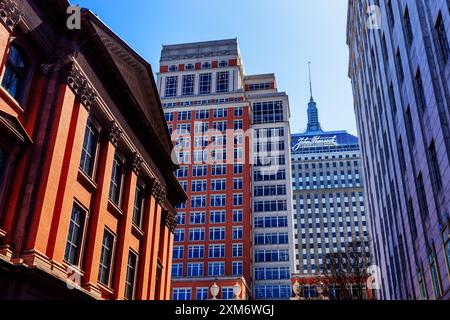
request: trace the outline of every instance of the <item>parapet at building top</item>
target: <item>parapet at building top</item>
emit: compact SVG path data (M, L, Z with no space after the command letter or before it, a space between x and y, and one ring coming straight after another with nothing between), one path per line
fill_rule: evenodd
M189 43L169 45L163 45L160 62L164 62L176 60L193 59L217 56L230 56L235 55L240 56L239 46L237 38L231 39Z

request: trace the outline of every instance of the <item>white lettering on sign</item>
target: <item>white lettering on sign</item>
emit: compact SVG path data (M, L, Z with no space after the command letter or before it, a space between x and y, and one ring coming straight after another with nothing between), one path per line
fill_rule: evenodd
M300 138L299 139L297 143L292 149L294 152L304 148L320 147L337 146L338 146L337 140L337 136L331 137L326 137L314 136L316 137L308 138L304 137Z

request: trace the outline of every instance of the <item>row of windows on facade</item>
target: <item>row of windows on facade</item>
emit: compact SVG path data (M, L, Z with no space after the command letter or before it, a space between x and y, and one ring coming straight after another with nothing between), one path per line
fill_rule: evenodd
M254 229L269 229L286 228L288 225L288 220L286 216L269 216L265 217L254 217ZM226 240L226 227L210 227L209 230L209 241L222 241ZM205 228L192 228L188 230L189 234L189 241L206 241L205 235L206 233ZM185 233L186 235L186 230L183 228L177 228L175 231L174 242L185 242L186 240ZM233 240L239 240L243 238L243 226L237 226L233 228Z
M177 121L189 121L192 119L199 120L203 120L210 119L211 114L211 110L202 110L192 111L187 111L169 112L165 112L165 117L166 121L171 122L175 120L175 113ZM213 118L227 118L229 113L229 108L219 108L212 110ZM243 107L234 107L232 109L234 117L243 117L244 110Z
M182 66L185 71L191 71L196 69L196 67L194 63L187 63L183 65ZM201 69L211 69L212 67L212 63L208 61L207 61L200 64ZM228 67L229 63L225 60L220 60L217 64L219 68L221 68ZM175 72L179 71L179 65L171 65L167 68L169 72Z
M205 276L204 263L188 263L187 266L186 275L183 271L183 264L176 263L172 265L172 278L191 277L201 277ZM225 276L225 262L208 262L208 276ZM235 261L231 263L232 265L232 276L243 276L243 261Z
M210 211L208 215L209 215L209 224L223 224L227 222L227 211ZM207 216L206 212L189 212L189 225L199 225L206 224ZM243 223L243 209L236 210L236 209L232 211L232 223ZM186 225L186 212L177 212L177 221L179 226L183 226Z
M162 103L162 107L165 108L185 107L192 106L196 106L203 105L201 106L210 105L227 104L232 103L236 103L244 101L244 97L240 96L236 97L218 98L213 99L191 100L182 99L184 100L182 101L178 101L166 102Z
M165 78L165 93L164 97L169 98L179 96L192 96L195 94L196 80L196 75L193 74L189 75L183 75L182 78L181 94L178 94L178 76L169 76ZM212 81L213 73L205 73L199 75L197 84L198 90L198 94L203 95L212 93ZM216 72L216 82L215 93L225 93L229 92L230 79L229 78L229 72L227 71Z
M445 65L448 61L448 55L449 49L448 41L443 22L441 13L439 13L435 28L436 34L437 44L440 49ZM418 67L414 78L414 90L419 113L424 113L426 109L427 103L421 74L420 67ZM430 171L432 173L433 187L439 191L442 186L442 179L440 173L437 157L433 157L435 154L434 141L432 141L429 148L430 157L432 161ZM412 119L411 108L408 106L405 113L405 125L408 139L414 146L415 142L415 132ZM394 61L396 67L397 77L402 84L405 78L401 53L400 48L397 48ZM411 46L413 42L408 8L406 5L403 22L404 30L409 45ZM389 89L389 98L393 114L397 113L397 106L393 83L391 82ZM404 157L402 139L400 136L398 150L400 162L400 166L403 172L406 167ZM388 14L391 30L395 24L394 16L391 1L387 6ZM386 62L389 58L385 38L383 36L383 54ZM390 158L387 154L388 147L387 139L384 140L385 159ZM375 53L372 48L372 66L376 69ZM382 106L380 90L377 90L378 105ZM374 147L377 143L370 143L372 154L375 154ZM377 128L379 128L379 117L375 117ZM373 83L372 71L369 74L372 87ZM382 160L383 170L385 172L385 164ZM363 38L365 39L367 48L367 39ZM364 81L364 77L360 78Z
M360 162L355 160L354 162L349 161L343 162L345 161L335 162L315 163L293 164L292 166L292 170L299 174L301 177L302 171L305 175L311 174L310 169L314 170L326 168L326 169L335 168L339 168L337 167L343 168L348 167L346 168L351 168L355 170L360 167ZM308 161L307 157L304 161ZM315 159L310 159L313 160Z
M79 266L81 259L81 255L85 231L87 226L87 210L75 202L70 220L68 237L65 254L65 261L74 266ZM80 170L90 178L95 180L95 168L98 164L97 159L99 152L99 148L100 136L98 128L94 125L92 120L89 119L86 126L85 135L82 150L80 165ZM112 231L105 229L104 236L102 245L98 281L106 286L110 286L110 279L112 268L112 260L116 236ZM112 172L110 183L109 200L118 207L122 205L123 185L125 171L124 160L117 151L112 164ZM136 192L133 209L133 223L136 227L141 228L143 212L145 205L145 198L144 194L145 186L142 182L138 181L136 188ZM130 250L126 281L126 298L132 299L134 292L134 283L137 271L137 266L138 254Z
M270 233L254 234L254 245L274 245L279 244L281 245L288 244L288 234L285 232L281 233ZM226 255L225 244L213 244L208 246L209 250L208 258L224 258ZM200 259L205 257L205 245L196 245L194 246L189 246L188 251L188 259ZM184 259L184 246L175 246L173 250L173 259ZM233 244L232 249L232 257L242 257L243 249L243 244Z
M192 289L188 288L174 288L172 295L172 300L179 301L186 301L193 300ZM234 298L233 287L221 287L219 292L221 300L233 300ZM195 300L208 300L209 296L209 288L196 288Z

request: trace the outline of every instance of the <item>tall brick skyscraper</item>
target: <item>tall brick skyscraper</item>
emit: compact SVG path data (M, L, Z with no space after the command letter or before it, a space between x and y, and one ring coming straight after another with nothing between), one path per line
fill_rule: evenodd
M372 1L350 0L349 4L347 40L350 51L349 74L352 80L355 108L362 151L366 191L376 263L381 267L381 299L450 299L450 241L449 234L450 180L450 82L450 24L449 1L392 0ZM370 18L367 12L373 12Z
M174 155L181 165L178 176L190 199L185 205L178 208L178 226L175 237L173 275L173 299L211 299L210 287L215 283L219 288L218 299L234 299L233 289L241 291L239 298L290 298L290 274L293 270L293 232L290 160L289 104L287 94L277 92L274 74L245 76L237 39L163 46L160 70L157 83L172 137L176 144Z

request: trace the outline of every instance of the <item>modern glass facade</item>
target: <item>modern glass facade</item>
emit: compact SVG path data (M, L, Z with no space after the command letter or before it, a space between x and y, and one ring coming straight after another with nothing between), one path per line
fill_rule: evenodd
M347 40L350 52L349 70L354 94L354 104L361 143L368 211L370 216L370 232L373 236L375 261L381 269L381 286L380 299L450 299L450 280L448 264L449 213L450 201L450 147L449 108L450 76L449 45L450 23L449 2L445 0L423 1L406 0L360 1L349 1ZM367 5L378 5L376 23L367 16Z

